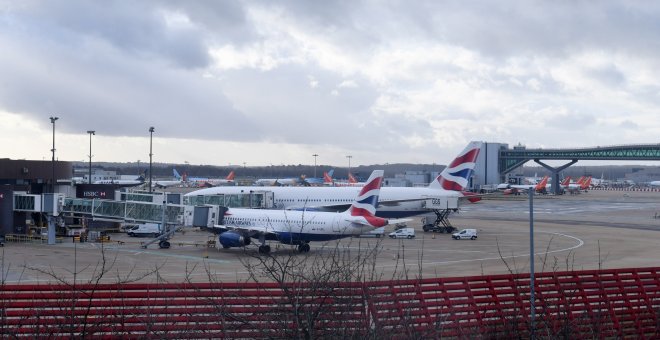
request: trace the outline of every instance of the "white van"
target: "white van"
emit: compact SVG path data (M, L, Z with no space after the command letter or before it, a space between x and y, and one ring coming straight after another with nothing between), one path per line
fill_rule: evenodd
M139 224L135 226L128 228L126 231L129 236L148 236L155 237L159 236L162 232L160 228L160 224L156 223L145 223L143 224Z
M384 231L385 227L379 227L381 228L377 228L369 232L357 235L355 236L358 237L373 237L380 238L384 235Z
M415 237L415 232L414 228L402 228L390 233L389 232L389 237L392 238L406 238L411 239Z
M463 239L469 239L473 240L477 239L477 230L475 229L462 229L462 230L456 233L452 234L452 238L456 240Z

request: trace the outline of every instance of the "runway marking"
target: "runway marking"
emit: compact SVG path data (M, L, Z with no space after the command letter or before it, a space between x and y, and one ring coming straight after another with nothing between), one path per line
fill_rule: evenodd
M529 253L525 254L497 257L490 257L474 259L469 259L446 261L420 262L423 265L438 265L460 263L480 261L494 260L498 260L529 256ZM571 247L544 252L535 253L534 255L539 255L550 254L560 252L569 251L580 247L584 245L584 241L576 237L569 235L561 233L551 232L540 232L540 231L536 233L543 233L567 237L577 241L577 245ZM387 265L377 266L375 267L383 268L400 266L401 262L397 264L393 264ZM417 263L416 259L414 262Z

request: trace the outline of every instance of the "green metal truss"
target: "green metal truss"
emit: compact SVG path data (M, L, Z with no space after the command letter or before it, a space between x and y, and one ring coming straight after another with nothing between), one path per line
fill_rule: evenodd
M501 150L499 153L499 170L501 174L508 173L530 160L538 159L541 160L627 160L632 161L636 160L651 161L656 161L660 160L660 144L643 144L641 145L629 145L571 149L517 149Z

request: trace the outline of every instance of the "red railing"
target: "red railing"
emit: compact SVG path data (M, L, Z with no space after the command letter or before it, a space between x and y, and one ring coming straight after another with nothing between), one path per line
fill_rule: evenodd
M270 337L352 337L389 338L429 337L490 338L529 337L530 331L529 274L352 283L231 283L132 284L26 285L0 285L0 336L55 337L191 338L233 337L255 338ZM543 337L660 338L660 267L654 268L577 271L536 274L535 332Z

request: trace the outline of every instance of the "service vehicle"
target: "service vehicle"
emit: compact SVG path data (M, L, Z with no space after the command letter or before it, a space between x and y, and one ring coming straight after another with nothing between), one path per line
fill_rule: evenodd
M162 231L160 224L156 223L142 223L127 229L126 231L129 236L137 237L140 236L147 236L156 237L161 235Z
M384 235L384 231L385 227L379 227L381 228L377 228L369 232L362 234L357 235L354 237L361 237L359 238L369 237L373 237L380 238Z
M462 230L456 233L452 234L452 238L456 240L465 239L475 240L478 237L476 229L462 229Z
M406 238L411 239L415 237L415 229L413 228L402 228L390 233L389 232L389 237L394 239L395 238Z

